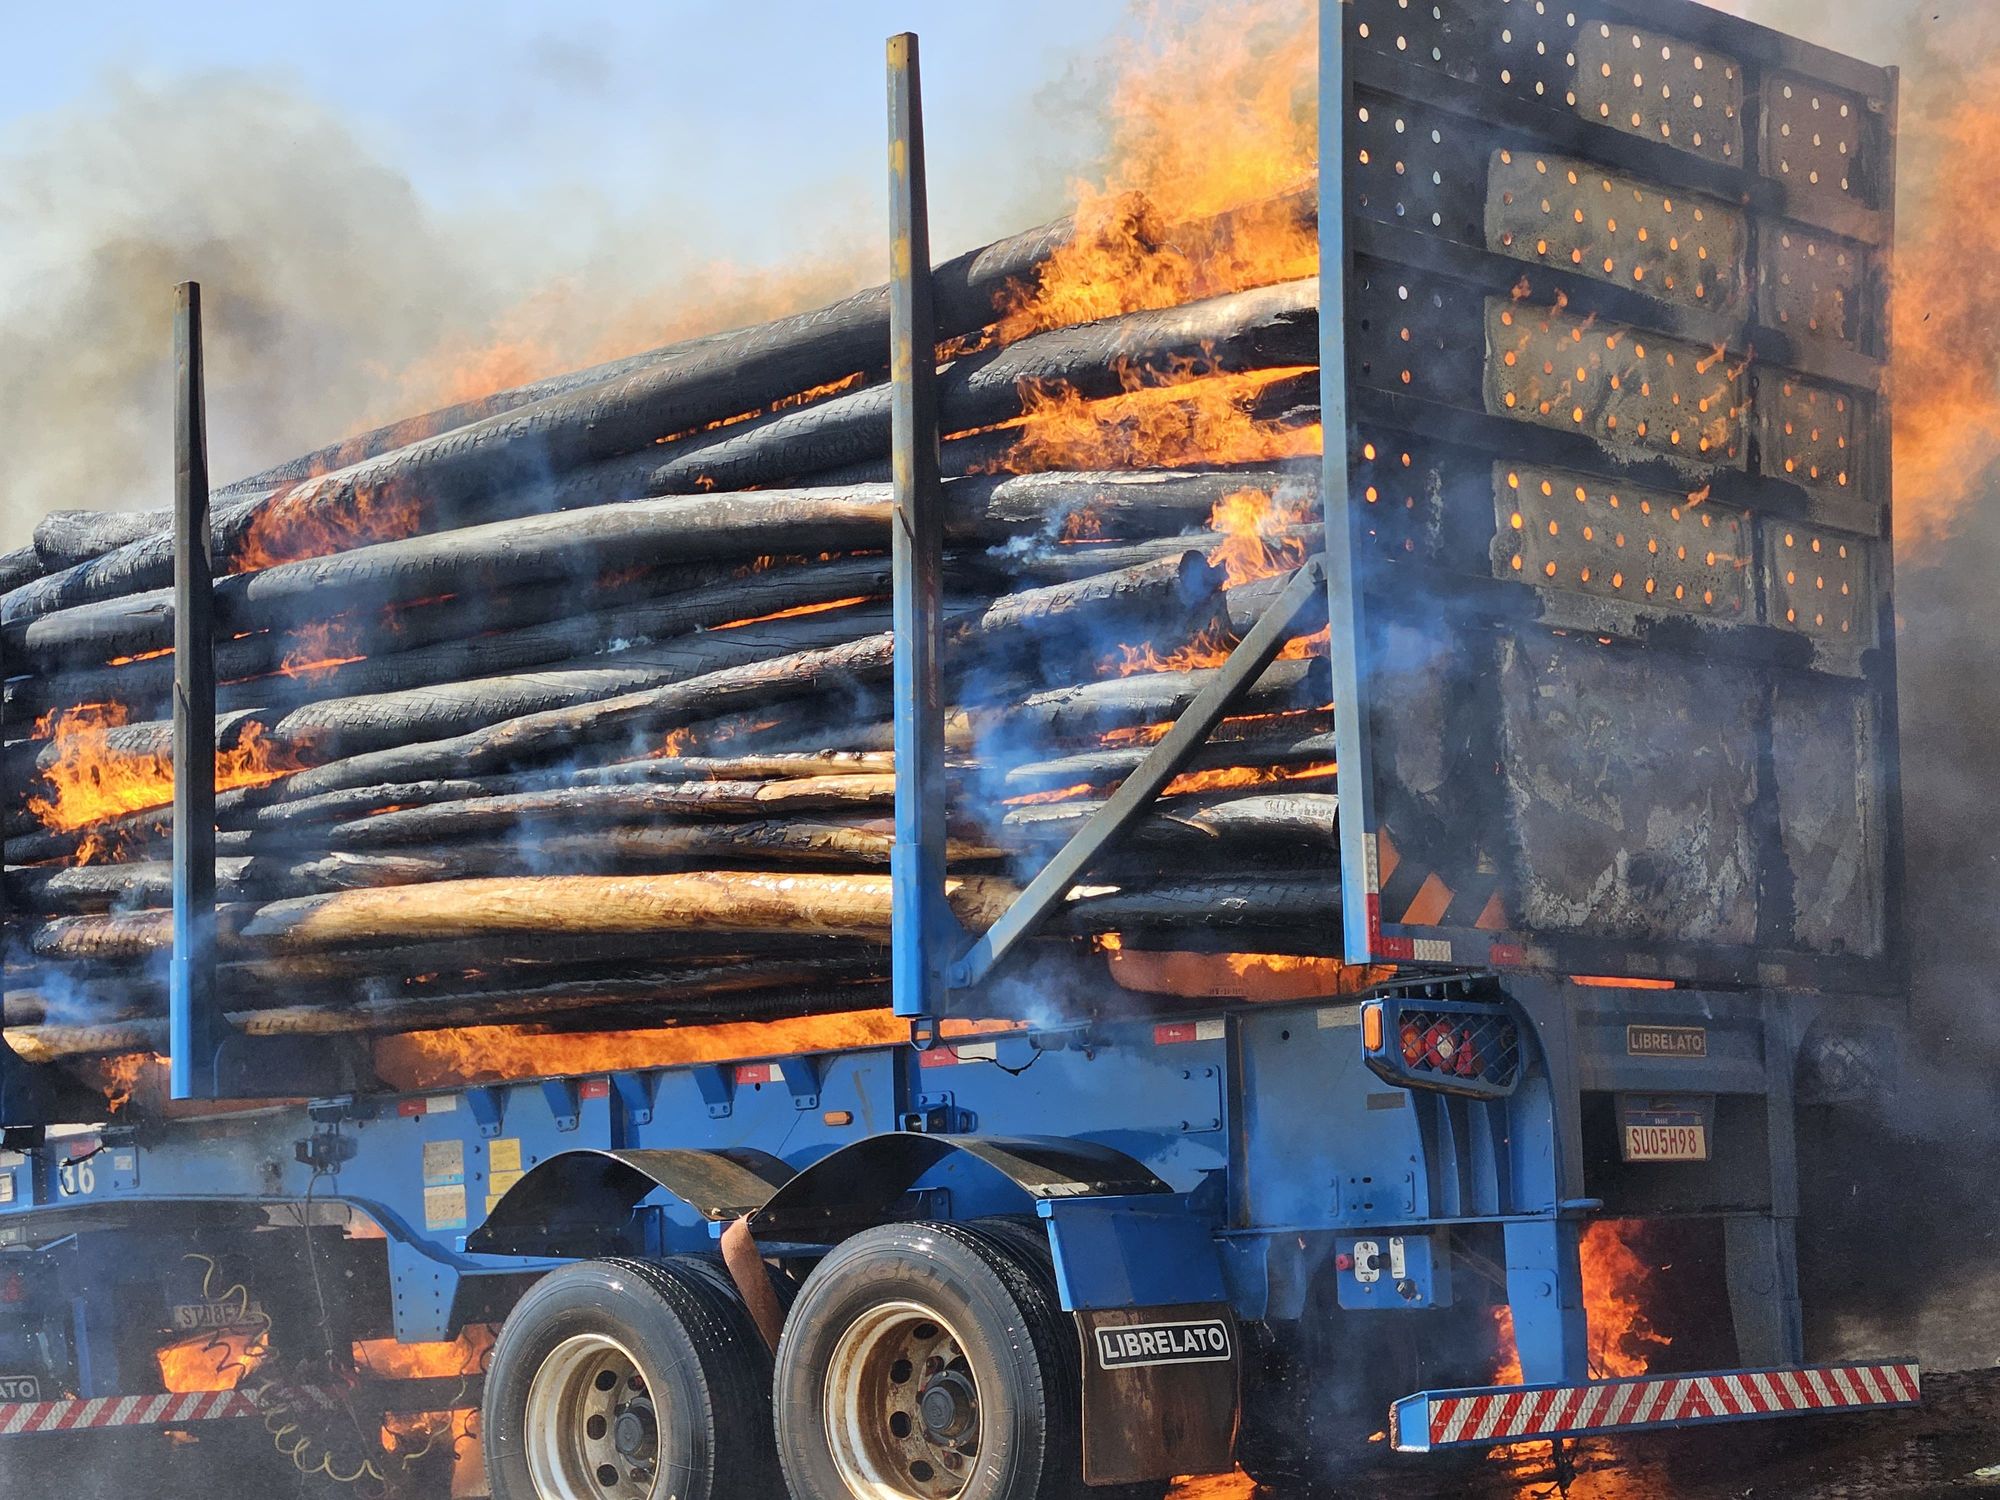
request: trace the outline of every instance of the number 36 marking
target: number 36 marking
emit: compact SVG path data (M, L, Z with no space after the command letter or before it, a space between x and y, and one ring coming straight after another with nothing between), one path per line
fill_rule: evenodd
M58 1172L58 1186L62 1197L85 1196L94 1193L95 1185L94 1168L87 1162L62 1163Z

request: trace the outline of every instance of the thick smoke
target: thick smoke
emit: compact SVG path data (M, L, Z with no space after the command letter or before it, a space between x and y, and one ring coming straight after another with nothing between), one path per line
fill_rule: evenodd
M2000 133L2000 10L1983 0L1826 4L1821 0L1729 0L1724 9L1902 71L1894 297L1899 695L1912 996L1904 1071L1880 1119L1817 1119L1802 1140L1806 1173L1805 1269L1830 1341L1853 1350L1913 1346L1934 1366L1990 1365L2000 1344L2000 1283L1991 1270L2000 1227L1986 1184L1995 1140L2000 1063L2000 754L1992 735L2000 720L2000 617L1991 583L2000 567L2000 285L1995 253L2000 236L2000 164L1990 144ZM1886 1261L1900 1266L1895 1278L1873 1274Z
M22 545L39 515L54 508L155 508L168 502L171 461L170 287L192 277L205 285L212 471L222 482L370 425L552 372L827 300L869 279L875 258L842 209L810 239L816 249L776 272L706 264L685 248L669 203L619 207L523 197L503 212L451 217L428 206L401 173L375 156L345 122L323 108L246 74L204 74L156 84L113 78L66 111L21 122L0 144L0 219L9 225L8 253L0 259L0 394L13 436L0 455L0 548Z
M2000 107L1992 103L2000 49L2000 12L1983 0L1930 0L1828 7L1816 0L1731 0L1725 7L1754 20L1902 70L1894 308L1893 394L1896 402L1897 602L1910 922L1919 1025L1961 1047L1978 1041L2000 1052L2000 921L2000 860L1993 809L2000 804L2000 758L1989 736L2000 710L1990 665L2000 654L2000 621L1990 585L2000 553L2000 271L1995 270L2000 168L1983 142L2000 133Z

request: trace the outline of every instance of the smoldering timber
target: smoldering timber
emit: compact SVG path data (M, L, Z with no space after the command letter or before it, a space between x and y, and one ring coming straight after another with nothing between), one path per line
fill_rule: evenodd
M233 1024L256 1035L377 1034L483 1024L644 1025L808 1014L884 1003L893 819L886 288L832 306L536 383L353 436L214 493L220 996ZM1004 316L1081 231L1065 219L940 266L950 893L963 922L989 923L1048 856L1131 773L1320 540L1317 461L1299 439L1316 421L1317 283L1283 280L1077 323L1015 328ZM55 508L24 553L0 559L0 644L5 647L8 1035L27 1056L54 1061L157 1046L163 1032L170 919L172 550L160 512L79 510ZM1324 612L1311 615L1119 849L1078 880L1035 943L1037 964L1075 972L1078 992L1121 1003L1099 951L1114 946L1290 952L1337 940L1336 793ZM1187 422L1174 440L1111 409L1137 395L1200 409L1236 435L1224 445ZM1248 216L1310 227L1309 194L1251 207ZM1056 410L1116 439L1062 447ZM1153 246L1178 232L1134 214Z

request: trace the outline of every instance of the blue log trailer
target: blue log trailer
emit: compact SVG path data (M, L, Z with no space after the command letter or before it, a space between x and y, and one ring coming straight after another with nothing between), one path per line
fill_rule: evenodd
M16 1059L6 1067L0 1209L0 1459L59 1430L271 1426L270 1393L162 1394L152 1355L175 1332L256 1317L292 1350L378 1335L426 1342L505 1318L482 1384L487 1480L500 1500L776 1495L1027 1500L1095 1487L1157 1496L1169 1476L1230 1470L1279 1479L1364 1448L1373 1432L1407 1453L1915 1402L1913 1362L1808 1365L1796 1272L1795 1111L1854 1029L1900 1003L1899 866L1884 287L1894 181L1895 75L1677 0L1360 0L1323 7L1320 182L1326 550L1299 568L1208 690L992 931L964 932L943 904L936 425L915 39L892 40L897 695L896 1002L912 1044L400 1094L314 1082L314 1059L231 1034L202 975L208 848L180 841L172 1066L178 1095L240 1101L234 1112L105 1123ZM990 984L1282 644L1330 615L1342 797L1340 922L1348 960L1382 973L1366 993L1280 1004L1174 1002L1114 1018L1091 992ZM1602 1379L1589 1358L1578 1239L1596 1217L1718 1224L1736 1368ZM198 322L187 324L181 535L202 536ZM1494 1308L1510 1309L1524 1384L1491 1386ZM377 1405L463 1402L464 1389L380 1394ZM194 630L197 568L183 566L180 622ZM971 1037L948 1022L1014 1016L1012 1028Z

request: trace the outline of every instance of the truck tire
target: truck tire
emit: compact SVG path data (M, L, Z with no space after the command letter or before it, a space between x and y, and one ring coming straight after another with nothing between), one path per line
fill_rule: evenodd
M1072 1320L1059 1306L1046 1251L1015 1226L917 1223L882 1226L836 1246L805 1281L779 1344L774 1400L779 1461L794 1500L845 1500L864 1493L874 1500L1072 1500L1109 1493L1082 1484L1078 1344Z
M771 1359L748 1313L721 1269L689 1257L655 1263L625 1259L582 1262L553 1271L530 1288L501 1327L487 1376L482 1414L485 1461L494 1500L648 1500L657 1493L681 1500L734 1500L740 1496L781 1493L772 1454L769 1413Z

